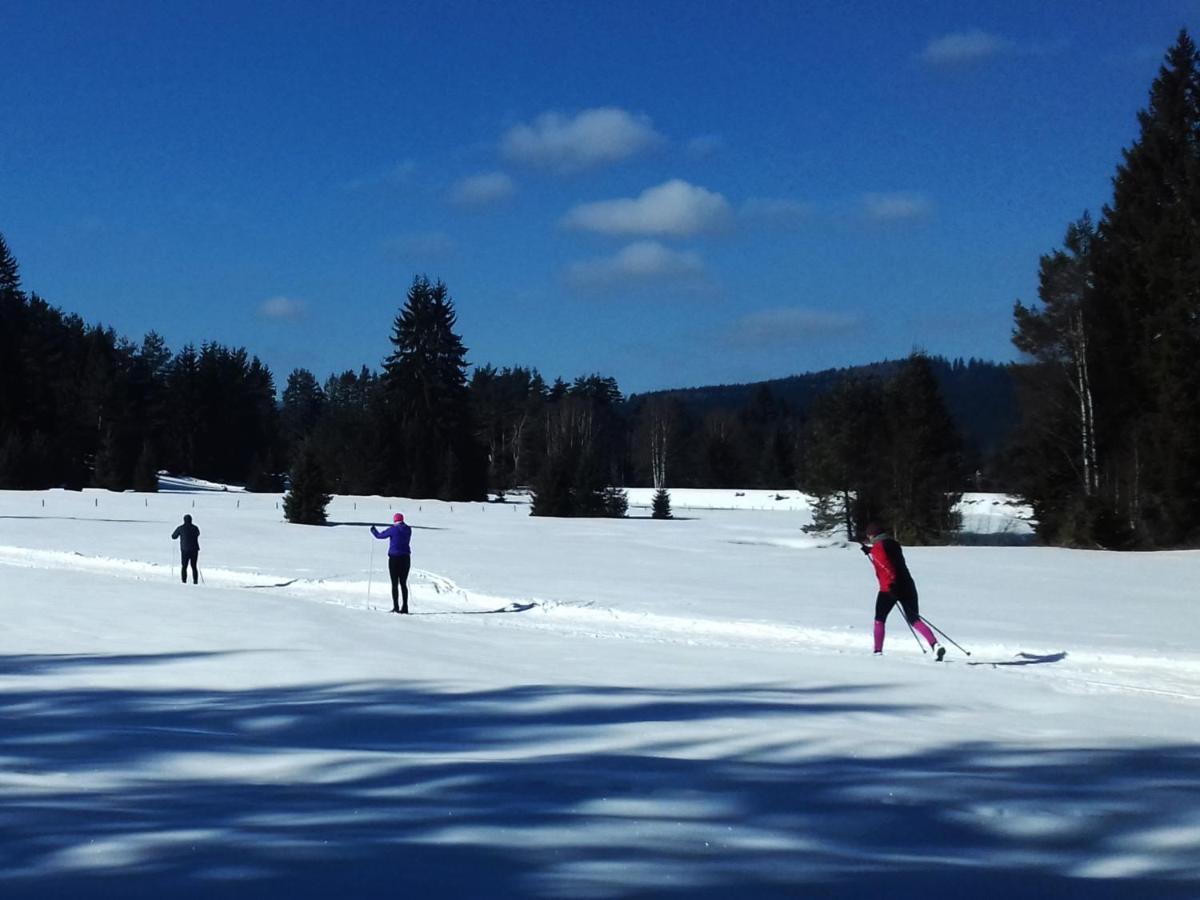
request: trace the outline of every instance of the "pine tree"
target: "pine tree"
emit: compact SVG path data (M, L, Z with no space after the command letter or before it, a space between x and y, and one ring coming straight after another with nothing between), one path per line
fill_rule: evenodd
M326 397L315 377L308 369L298 368L289 375L282 399L280 410L280 427L283 440L289 449L297 447L310 436L317 426L324 408Z
M940 392L930 359L918 352L902 363L891 380L848 378L814 402L807 426L799 487L815 497L811 531L827 532L839 527L852 540L868 520L887 522L897 537L908 543L945 542L960 525L954 508L961 495L961 440Z
M962 494L961 438L943 399L930 360L923 353L913 353L885 388L885 408L887 427L883 464L889 477L880 509L867 511L869 517L890 523L894 535L905 544L946 542L961 524L955 508Z
M0 298L22 297L21 282L17 261L10 251L3 234L0 232Z
M841 528L848 539L853 539L869 513L859 512L858 506L879 506L881 493L879 471L887 447L878 430L884 420L880 383L874 379L848 377L813 402L806 427L801 462L799 487L814 497L813 522L809 530L822 533Z
M669 491L665 488L659 488L653 496L652 503L652 518L657 519L670 519L674 516L672 516Z
M24 392L21 388L24 378L21 350L28 314L17 263L10 251L2 233L0 233L0 434L11 440L11 446L5 457L8 461L0 470L0 486L13 486L15 475L9 474L25 467L15 461L21 454L17 448L23 441L18 439L15 433L25 407Z
M316 525L323 525L327 522L326 509L332 498L327 491L325 477L316 456L311 447L303 447L300 452L296 463L292 471L290 488L284 499L284 513L287 521L295 524Z
M573 458L564 454L553 454L546 459L532 485L533 490L530 515L542 517L566 517L577 515L573 506L572 479Z
M414 279L405 304L394 321L391 341L395 349L384 362L383 387L390 414L388 429L393 439L389 444L393 471L407 474L407 480L397 477L396 490L415 497L438 497L449 500L477 500L486 498L486 459L475 439L469 396L466 385L466 349L455 330L456 316L446 286L440 281L435 284L423 276ZM455 469L447 471L449 460L454 460Z
M606 486L602 493L603 503L602 508L604 516L612 518L622 518L626 516L628 511L628 495L624 489L613 486Z
M1150 90L1148 107L1138 114L1140 132L1134 144L1126 150L1113 182L1113 198L1100 221L1095 257L1095 289L1088 313L1096 328L1094 377L1101 491L1120 511L1142 545L1170 545L1196 538L1200 516L1200 350L1200 124L1200 62L1195 45L1185 30L1170 50Z

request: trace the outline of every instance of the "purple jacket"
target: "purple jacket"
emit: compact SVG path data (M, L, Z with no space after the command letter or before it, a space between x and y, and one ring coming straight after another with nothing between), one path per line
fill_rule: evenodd
M388 557L403 556L410 556L411 527L406 524L398 523L382 531L378 531L374 526L370 527L372 534L378 539L390 538Z

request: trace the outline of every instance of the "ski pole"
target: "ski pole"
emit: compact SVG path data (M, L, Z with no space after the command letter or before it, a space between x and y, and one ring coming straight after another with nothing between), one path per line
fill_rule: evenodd
M375 542L373 534L369 554L369 568L367 601L368 607L370 609L371 591L373 576L373 562Z
M908 626L912 635L924 655L927 651L921 642L917 634L913 625L902 606L900 608L900 614ZM896 603L898 607L900 604Z
M967 656L971 656L971 653L961 646L944 632L922 615L920 618L936 632L947 641L952 644Z

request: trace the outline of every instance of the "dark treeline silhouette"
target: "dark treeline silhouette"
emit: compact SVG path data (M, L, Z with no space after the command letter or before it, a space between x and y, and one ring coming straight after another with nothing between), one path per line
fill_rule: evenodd
M1067 228L1062 247L1041 257L1038 306L1014 305L1014 343L1030 360L1020 371L1022 421L1013 458L1014 486L1033 502L1042 537L1049 542L1102 547L1157 547L1193 544L1200 538L1200 158L1200 57L1189 35L1182 31L1151 86L1148 107L1139 113L1140 132L1113 178L1113 197L1096 224L1086 214Z
M1017 404L1015 366L982 360L925 356L946 404L960 432L973 471L980 470L992 481L999 463L998 458L1008 446L1020 414ZM701 417L712 411L740 409L767 395L803 419L816 402L848 380L874 379L885 381L896 376L904 364L905 360L885 360L880 362L851 367L835 368L754 383L708 386L654 392L641 395L642 400L660 397L676 398L693 415Z
M198 349L190 344L173 355L159 336L150 332L139 345L117 336L111 328L85 324L79 316L60 311L35 294L23 292L16 263L0 235L0 487L41 488L56 486L154 489L156 470L163 467L221 480L249 481L254 473L272 470L280 453L274 383L267 367L244 351L206 342Z
M22 289L16 262L0 236L0 311L3 321L0 355L0 486L9 488L82 487L153 490L159 468L247 486L252 490L280 490L289 471L304 490L290 498L303 519L320 521L321 498L330 492L472 500L522 487L533 488L535 515L625 515L624 485L790 488L804 482L805 408L782 399L769 384L724 390L728 404L694 402L703 392L673 392L624 398L615 379L597 374L548 383L535 368L479 366L470 374L447 287L418 276L392 326L393 350L377 373L366 368L330 376L322 386L312 372L299 368L289 375L278 402L272 372L243 349L208 343L171 352L154 332L135 345L102 326L89 326ZM924 360L922 364L951 383L961 376L1003 370L983 364ZM902 364L887 364L856 374L882 385L906 370ZM894 433L878 449L899 446Z
M365 367L331 376L323 384L305 368L292 371L277 401L272 373L245 350L208 342L172 353L154 332L135 345L102 326L89 326L22 289L15 260L0 236L0 312L3 316L0 405L0 488L42 488L55 486L155 490L157 470L164 469L267 491L281 490L290 472L289 520L320 523L329 493L384 494L472 501L524 487L533 490L533 514L559 516L625 516L624 486L810 488L836 506L838 497L864 487L834 478L822 462L826 424L805 422L818 391L793 404L775 386L835 385L852 378L878 392L899 415L943 423L952 434L944 442L959 447L951 417L902 412L908 399L894 393L911 366L920 365L934 393L968 379L1002 381L1002 367L926 359L718 390L716 402L701 389L624 397L615 379L597 373L548 383L535 368L480 366L470 373L446 285L418 276L392 326L393 350L377 372ZM869 404L854 412L865 439L858 456L874 448L873 472L901 451L912 431L893 422L884 433ZM905 508L878 479L860 506L875 515ZM940 467L939 498L963 488L957 463ZM900 533L910 540L934 539L950 526L943 520ZM659 497L658 516L669 515L669 496Z

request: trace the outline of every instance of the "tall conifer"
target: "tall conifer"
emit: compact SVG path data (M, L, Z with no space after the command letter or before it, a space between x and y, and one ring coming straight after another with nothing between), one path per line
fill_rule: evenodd
M1122 512L1141 544L1173 544L1196 537L1200 516L1200 302L1200 61L1195 44L1184 30L1170 50L1150 90L1148 107L1139 113L1139 136L1128 149L1113 181L1113 198L1100 223L1095 262L1096 282L1091 314L1097 326L1096 381L1100 456L1107 460L1101 487Z
M389 410L389 446L394 490L416 497L438 497L449 500L474 500L486 497L486 460L475 438L466 381L467 351L455 329L456 315L445 284L415 277L404 306L394 321L391 341L395 349L384 362L383 386Z
M283 499L285 519L293 524L322 525L326 523L326 507L332 498L327 491L327 483L321 467L311 447L303 447L300 452L296 463L292 470L289 490Z

